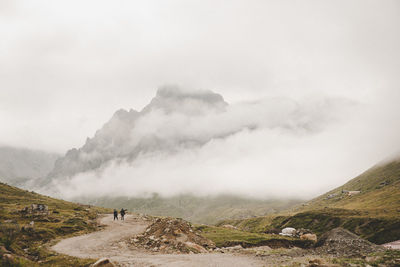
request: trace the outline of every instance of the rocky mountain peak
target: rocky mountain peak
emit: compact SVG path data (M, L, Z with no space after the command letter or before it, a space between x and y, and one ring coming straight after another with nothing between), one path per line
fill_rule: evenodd
M150 104L145 107L142 112L149 112L156 109L164 111L166 113L171 113L175 112L180 113L185 113L194 115L199 114L203 114L210 111L224 111L226 106L228 105L220 94L215 93L209 90L189 90L174 86L166 86L158 89L156 96L151 100Z

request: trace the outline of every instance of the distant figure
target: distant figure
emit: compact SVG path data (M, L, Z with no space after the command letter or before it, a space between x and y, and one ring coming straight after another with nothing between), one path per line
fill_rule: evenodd
M124 220L124 217L126 210L125 210L122 208L120 212L121 216L121 220Z
M113 213L114 215L114 220L118 220L118 212L115 208Z

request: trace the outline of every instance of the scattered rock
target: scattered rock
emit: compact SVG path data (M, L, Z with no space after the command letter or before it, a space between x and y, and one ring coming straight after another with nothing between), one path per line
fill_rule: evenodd
M240 245L236 245L236 246L227 247L221 248L227 252L238 251L242 250L244 248Z
M272 248L268 246L258 246L260 247L256 247L250 248L251 250L260 251L268 251L272 250Z
M156 218L153 222L146 230L143 234L133 237L129 243L134 246L148 249L154 252L171 253L207 253L209 249L215 249L215 244L194 231L190 223L182 219L168 218Z
M283 236L288 236L300 238L302 236L308 234L313 234L311 230L302 228L296 230L296 229L291 227L287 227L281 230L283 231L280 233L279 234ZM316 234L315 237L316 239Z
M306 266L309 267L340 267L340 265L326 263L320 259L312 259L314 260L310 260L308 265ZM359 266L358 264L357 266Z
M317 238L316 234L312 234L308 233L309 234L304 234L300 236L300 239L303 240L310 240L316 242L317 242Z
M319 259L312 259L314 260L310 260L309 263L308 267L318 267L322 265L323 264L321 260Z
M338 196L337 192L336 194L329 194L326 198L325 196L325 200L328 200L336 197L337 196Z
M7 250L4 246L0 246L0 253L3 254L7 254L11 253L11 252Z
M280 235L285 236L294 236L296 232L296 229L291 227L287 227L281 230L283 231L280 234Z
M237 227L236 227L232 225L226 224L227 225L222 225L223 228L232 229L237 230Z
M206 253L208 252L204 247L194 243L190 242L185 242L184 244L188 247L193 249L198 252L202 253ZM189 251L192 252L194 251Z
M100 259L90 266L93 267L115 267L115 265L107 258L104 258Z
M20 211L21 214L26 215L32 215L47 216L49 213L48 206L43 204L31 204L31 205L24 208Z
M300 228L298 230L297 228L295 235L293 236L298 237L300 238L302 235L309 234L313 234L313 233L310 229Z
M332 254L338 256L358 257L370 253L385 250L380 246L376 245L368 241L363 239L347 230L342 228L336 228L321 236L320 240L316 243L317 249L316 249L318 253Z
M3 253L2 259L5 261L11 262L14 261L14 256L12 254L8 253L4 254Z

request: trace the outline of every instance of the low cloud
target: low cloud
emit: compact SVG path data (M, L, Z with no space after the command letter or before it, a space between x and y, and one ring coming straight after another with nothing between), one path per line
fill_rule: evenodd
M177 88L160 90L150 104L140 112L132 111L118 111L108 123L81 149L76 151L74 158L78 163L67 157L65 169L71 169L68 164L79 164L84 167L83 171L55 179L50 187L50 193L66 198L112 196L149 196L154 193L166 196L188 193L200 195L214 195L227 193L264 198L295 197L307 198L318 194L350 178L348 175L355 175L368 160L362 159L355 163L349 164L354 154L362 152L356 141L365 139L356 135L365 130L365 123L358 120L358 115L365 111L366 107L351 100L342 98L314 96L303 99L273 98L228 105L221 96L210 91L188 91ZM99 167L92 169L92 162L101 162ZM345 151L353 149L352 154ZM358 146L352 148L352 143Z

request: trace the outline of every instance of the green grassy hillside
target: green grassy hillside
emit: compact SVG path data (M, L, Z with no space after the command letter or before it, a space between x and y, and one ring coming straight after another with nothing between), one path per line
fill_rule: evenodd
M260 233L265 232L277 231L285 227L308 228L320 235L336 227L343 227L375 243L380 244L400 239L400 161L394 161L377 165L351 180L342 186L332 190L308 202L286 211L279 215L275 215L239 220L225 220L216 225L229 224L234 225L242 230L256 232ZM360 191L360 193L353 195L348 195L347 191Z
M88 266L94 260L84 260L57 254L47 248L48 242L62 237L81 234L93 231L98 228L96 220L99 213L110 212L107 209L92 207L55 199L32 192L19 189L0 182L0 266ZM48 215L41 215L25 214L20 211L24 208L32 204L43 204L48 206L49 211ZM13 259L9 260L2 259L4 254L11 254Z
M383 216L398 216L400 212L400 161L394 161L377 165L368 170L345 184L322 195L301 206L294 209L295 212L322 209L326 207L331 208L338 208L364 210ZM349 196L341 191L360 191L358 195Z
M158 216L165 216L178 217L196 223L214 224L221 220L228 219L241 219L258 216L262 216L276 213L294 206L301 202L298 200L263 200L227 195L223 195L212 197L201 197L190 195L182 195L171 197L162 197L155 194L150 198L106 197L95 199L79 199L79 202L89 203L94 205L112 208L126 208L130 211Z

